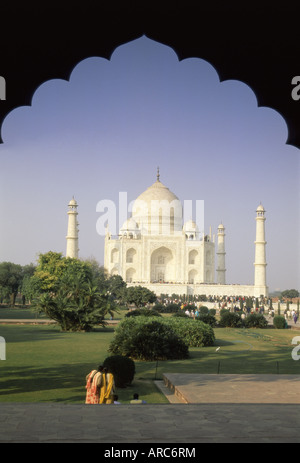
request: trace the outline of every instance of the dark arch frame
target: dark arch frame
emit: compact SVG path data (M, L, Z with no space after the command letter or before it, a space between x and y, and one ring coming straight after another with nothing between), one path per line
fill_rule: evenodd
M180 60L189 57L197 57L205 59L215 67L221 80L236 79L248 84L257 97L258 105L272 108L282 115L286 122L288 130L287 144L300 148L300 102L292 98L292 79L300 73L299 62L300 46L299 7L285 1L282 6L277 2L250 2L216 1L203 3L199 0L148 2L122 2L86 0L81 7L68 2L40 2L35 4L29 0L16 7L16 2L3 2L1 14L0 42L1 46L0 74L6 80L6 99L0 101L0 127L7 114L16 107L30 105L33 94L39 85L50 79L59 78L68 80L74 66L83 59L92 56L100 56L109 59L115 47L145 35L152 39L172 47Z

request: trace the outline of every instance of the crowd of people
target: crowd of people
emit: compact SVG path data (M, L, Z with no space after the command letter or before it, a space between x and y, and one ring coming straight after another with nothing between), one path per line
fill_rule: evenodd
M253 313L259 313L269 317L269 319L273 318L276 315L280 315L280 305L282 301L276 301L277 306L274 310L274 303L270 297L266 297L260 296L259 298L247 296L194 296L188 299L190 300L185 300L175 295L167 297L168 296L164 296L159 299L159 303L165 306L172 304L176 304L180 308L182 313L193 319L197 318L201 314L201 309L206 302L210 303L210 313L212 313L211 309L213 304L214 314L219 315L222 313L222 309L240 313L242 318L244 318ZM283 302L283 305L281 305L281 314L285 317L286 321L293 320L296 325L299 318L299 302L297 305L297 311L291 307L289 302Z
M120 404L118 397L116 393L115 383L113 374L107 370L107 368L100 365L97 370L95 369L90 372L86 377L86 397L85 404ZM133 399L129 402L132 404L142 404L146 403L145 401L140 399L138 394L134 392Z
M298 319L298 315L296 311L294 309L291 311L288 309L287 308L284 312L284 316L286 320L287 321L292 319L296 325Z

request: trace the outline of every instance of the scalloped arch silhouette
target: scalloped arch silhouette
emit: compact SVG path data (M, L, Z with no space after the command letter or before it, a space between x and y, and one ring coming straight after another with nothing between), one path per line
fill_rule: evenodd
M92 58L102 58L110 62L113 58L116 51L121 48L125 45L129 44L144 37L160 45L168 48L174 52L176 59L180 62L189 58L187 57L180 57L172 47L172 46L159 42L150 38L146 34L142 34L141 36L136 39L126 42L116 46L111 52L109 57L92 56L88 56L76 63L74 65L70 70L67 77L54 78L48 79L40 83L34 90L32 94L31 99L28 105L24 105L27 107L31 107L34 103L34 100L39 98L38 92L44 84L49 83L54 80L61 80L67 84L71 81L73 72L76 72L76 68L87 59ZM214 64L200 57L193 57L199 59L206 62L210 66L211 66L216 74L216 77L219 83L222 84L222 82L230 81L232 82L236 81L241 83L248 87L248 89L252 92L256 102L257 107L261 107L259 106L257 97L253 89L246 83L240 80L234 79L225 79L221 80L220 75ZM279 114L278 111L274 110L275 111ZM13 109L18 109L17 107ZM283 121L285 119L282 117Z
M36 88L48 80L57 79L69 80L72 70L80 61L91 56L99 56L109 60L116 47L145 35L149 38L172 48L180 60L191 57L204 59L214 67L218 74L221 82L230 79L241 81L250 87L256 96L258 105L272 108L285 119L288 129L287 143L300 148L300 103L295 101L291 97L292 86L291 81L297 71L297 64L300 53L300 45L296 11L291 7L254 5L238 8L223 2L200 6L198 1L187 5L164 3L157 6L151 2L140 7L134 4L120 6L114 4L96 5L87 1L85 9L73 7L71 13L67 5L59 5L58 9L54 3L31 6L28 1L21 9L21 14L16 16L14 8L6 2L4 14L5 20L1 28L0 37L1 43L6 43L10 39L12 44L1 50L2 67L5 71L7 94L6 100L0 102L0 143L2 123L7 114L17 107L29 105ZM11 30L17 30L22 40L17 43L11 36ZM288 20L288 30L281 27Z

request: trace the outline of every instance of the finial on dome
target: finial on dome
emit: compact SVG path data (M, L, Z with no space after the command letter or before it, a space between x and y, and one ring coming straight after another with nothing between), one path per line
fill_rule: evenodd
M158 182L160 178L159 167L157 167L157 180Z

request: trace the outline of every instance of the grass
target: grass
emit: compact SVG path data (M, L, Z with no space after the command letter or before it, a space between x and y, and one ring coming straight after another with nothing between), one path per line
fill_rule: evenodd
M14 319L12 320L19 319L37 319L46 318L44 313L40 314L39 314L35 311L29 307L16 306L14 307L0 307L0 319Z
M85 403L85 377L90 370L98 366L109 355L108 347L114 335L114 328L100 328L90 333L62 333L58 326L16 325L0 325L0 335L6 339L6 361L0 361L0 402L46 402ZM291 341L298 333L290 330L260 329L243 329L215 328L216 341L214 346L203 348L190 348L190 358L186 360L158 362L136 362L136 373L132 385L125 389L118 389L119 400L123 403L128 403L135 391L149 403L168 403L167 399L157 389L153 380L162 378L163 373L239 373L300 374L300 363L292 359L291 354L293 347Z
M20 319L44 319L48 317L43 313L39 313L29 306L17 305L13 307L3 306L0 305L0 320L7 319L13 319L11 320ZM114 317L115 320L122 320L127 312L127 310L123 308L119 308ZM108 314L105 318L109 321L110 317Z

